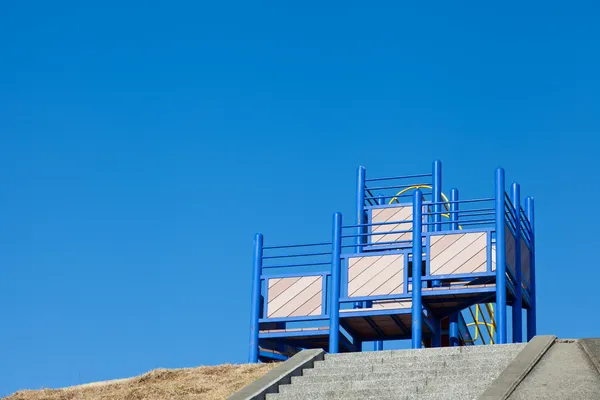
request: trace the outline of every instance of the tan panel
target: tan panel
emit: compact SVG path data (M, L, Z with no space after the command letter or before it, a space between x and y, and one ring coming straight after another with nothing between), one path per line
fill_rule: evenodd
M496 269L496 245L495 243L491 245L491 251L492 267L492 271L495 271Z
M512 275L515 276L515 238L507 224L505 224L505 255L507 268L511 271Z
M430 236L430 259L431 261L443 252L450 246L460 239L466 235L462 234L447 234L445 235L440 235ZM431 240L434 238L439 238L434 244Z
M365 257L358 257L350 258L348 262L349 267L348 272L348 277L349 281L351 281L361 274L374 263L378 261L382 257L378 256L369 256Z
M413 306L411 300L404 300L400 301L396 300L383 300L381 301L373 301L373 308L353 309L344 309L340 310L341 313L346 312L355 312L366 311L374 309L409 309Z
M374 295L382 295L391 294L391 292L386 292L382 288L384 284L391 281L393 286L389 289L393 289L399 285L403 280L404 260L404 256L402 255L390 263L390 264L375 275L361 287L352 292L351 296L355 297ZM399 282L397 279L394 286L393 276L398 276L399 274L403 275Z
M374 291L373 295L384 294L403 294L404 272L404 268L401 268L396 274L386 281L379 287Z
M300 280L300 277L293 278L289 278L277 279L277 282L271 286L271 281L276 279L269 279L269 289L268 296L269 302L273 301L277 297L295 283Z
M302 277L294 283L281 294L273 299L268 296L268 302L267 313L269 317L286 304L293 300L297 305L294 310L306 301L313 296L302 296L298 299L294 300L297 297L312 284L322 278L318 276L310 276L308 277ZM284 278L281 280L288 279L298 279L296 278Z
M381 301L373 302L373 309L408 309L412 307L412 302L410 301L395 301L391 300L389 301L385 300L387 301Z
M392 265L392 272L398 272L403 267L404 263L402 254L392 255L380 256L376 262L372 264L359 275L348 282L348 292L349 296L354 296L354 293L366 285L370 281L385 270L388 266ZM366 289L370 288L373 290L381 284L375 286L368 285ZM401 262L397 262L400 258ZM392 274L388 276L394 275Z
M456 257L473 243L483 237L485 243L485 233L474 232L476 233L471 233L465 234L451 245L446 248L442 253L438 255L430 261L430 272L431 274L435 273L440 274L439 269ZM459 234L450 234L453 235L461 235ZM471 256L475 254L474 252Z
M372 217L372 223L411 221L413 215L412 206L401 206L399 207L387 208L383 209L384 211ZM384 242L391 242L403 240L412 240L412 233L408 232L409 233L401 233L385 235L379 235L371 236L371 243ZM381 233L402 230L412 230L412 223L407 222L396 224L374 226L371 231Z
M271 288L274 284L278 283L281 279L282 278L273 278L268 280L268 287Z
M451 273L455 274L476 273L485 272L486 268L487 258L487 249L484 243L482 249L473 257L461 265L454 271ZM474 245L470 246L473 247Z
M430 271L431 275L439 275L454 274L470 272L479 268L482 263L486 263L487 255L486 251L487 239L485 231L484 233L473 233L465 234L464 237L458 240L454 244L450 246L441 254L430 262ZM483 259L474 257L481 251L483 255Z
M529 285L530 283L530 250L525 241L524 238L521 238L521 258L522 276L524 281Z
M316 294L300 307L290 313L289 316L302 316L317 315L321 314L322 296L322 290L318 290ZM283 308L279 311L283 312Z
M309 285L309 286L281 307L277 309L269 309L270 314L269 317L286 317L292 314L296 310L300 308L310 300L314 296L321 292L322 288L322 284L320 280L317 280Z
M371 223L380 223L389 222L410 220L412 216L412 206L400 206L398 207L392 207L381 209L382 211L376 215L372 214L372 219ZM379 230L386 231L384 227L388 227L392 225L377 225L372 228L373 233L374 232Z

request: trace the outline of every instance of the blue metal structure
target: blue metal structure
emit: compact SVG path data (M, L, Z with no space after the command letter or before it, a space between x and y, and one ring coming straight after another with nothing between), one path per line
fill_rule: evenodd
M430 173L385 177L367 178L365 167L359 167L357 175L356 224L343 225L341 213L334 213L330 241L292 245L264 245L261 233L255 236L252 285L249 362L283 360L304 348L322 348L331 353L362 351L365 342L374 342L373 350L382 350L386 340L410 340L413 348L468 345L492 343L507 343L507 307L512 306L512 342L523 341L522 310L527 310L526 339L532 339L536 331L535 288L534 202L530 196L525 199L525 209L521 208L520 185L513 184L510 196L506 191L504 169L496 169L494 197L459 200L459 189L451 189L449 199L442 190L442 163L434 160Z

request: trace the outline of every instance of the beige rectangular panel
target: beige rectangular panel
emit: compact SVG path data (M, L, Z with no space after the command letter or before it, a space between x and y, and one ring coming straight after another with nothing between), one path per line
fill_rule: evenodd
M352 297L394 294L399 294L403 293L404 271L404 254L395 254L393 255L354 257L348 259L348 296Z
M464 234L447 234L445 235L436 235L430 236L430 254L438 255L448 248L451 245L464 236Z
M437 241L430 249L430 275L441 275L485 272L487 261L487 232L474 232L472 233L440 235L449 237ZM437 245L442 243L444 245Z
M379 301L373 302L373 309L410 309L412 306L412 301L408 300L402 301L386 300L384 301Z
M496 269L496 245L494 242L491 246L491 251L492 267L492 271L495 271Z
M294 316L303 316L316 315L321 314L323 282L322 276L307 276L303 277L280 278L277 282L269 287L267 297L268 301L267 308L267 314L268 318L276 318Z
M398 222L398 224L380 225L373 226L371 230L372 233L380 233L396 231L408 231L412 230L412 221L411 223L413 213L412 206L399 206L372 210L371 219L371 223ZM412 240L412 232L407 232L405 233L400 233L381 235L374 235L370 237L370 242L373 243L381 242L408 241Z
M278 296L287 290L288 288L301 279L301 276L296 278L271 279L269 279L269 301L272 301ZM276 281L273 285L271 281Z
M374 301L372 308L352 309L344 309L340 310L341 313L346 312L355 312L366 311L375 309L377 310L386 309L410 309L412 306L412 301L409 299L405 300L390 300Z
M511 271L512 276L515 276L515 238L507 224L505 224L505 255L507 268Z
M522 275L523 279L528 286L530 283L530 250L526 243L524 238L521 238L521 261Z

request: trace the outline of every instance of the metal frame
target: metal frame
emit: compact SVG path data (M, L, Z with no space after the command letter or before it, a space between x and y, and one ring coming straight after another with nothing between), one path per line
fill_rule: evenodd
M431 173L367 179L364 166L357 170L356 225L343 226L341 213L333 213L331 242L278 246L265 246L262 234L255 235L252 276L250 337L248 358L250 362L268 359L273 352L259 349L260 340L290 341L310 348L313 338L328 336L328 352L360 350L363 339L350 329L349 322L357 317L374 326L373 317L389 315L403 333L400 338L412 340L412 348L420 348L425 337L431 338L432 346L441 346L442 335L446 335L451 346L469 343L472 338L460 310L478 302L495 301L496 343L507 343L507 305L512 305L512 342L522 341L521 310L527 309L527 341L536 334L534 202L532 197L525 198L525 209L521 205L520 185L513 183L510 197L505 190L505 174L502 168L496 169L494 197L460 200L458 188L450 190L450 200L442 195L442 162L434 161ZM486 233L487 265L485 272L461 274L432 275L430 269L431 236L471 232ZM404 254L404 291L400 295L348 296L348 261L352 258ZM317 316L268 318L268 279L306 276L322 276L322 313ZM372 211L376 209L401 207L412 206L413 217L400 232L372 232L373 223ZM509 230L515 242L515 273L506 267L505 228ZM412 232L411 241L379 244L371 241L376 235ZM411 308L373 309L373 303L385 300L411 300ZM521 266L521 240L530 252L530 266ZM383 340L397 339L399 335L386 337L381 330L373 349L383 350ZM425 272L421 274L421 264L412 262L412 254L424 254ZM261 326L275 325L282 332L261 332ZM284 330L303 325L323 329L298 331ZM397 316L412 315L410 326L406 326ZM441 319L449 317L448 329L441 330ZM529 284L524 279L523 268L529 268ZM496 269L492 268L492 252L495 245ZM416 189L410 194L392 194L411 188ZM469 287L476 284L495 284L482 287Z

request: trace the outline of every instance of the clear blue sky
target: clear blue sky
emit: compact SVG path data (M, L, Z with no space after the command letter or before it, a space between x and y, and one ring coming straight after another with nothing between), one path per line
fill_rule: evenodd
M534 195L537 202L539 332L567 337L600 336L598 285L600 278L595 210L600 196L597 159L600 148L600 11L597 2L513 2L491 6L475 2L435 2L425 6L356 2L237 2L153 1L55 2L33 1L4 2L0 11L0 268L0 396L22 388L58 387L90 381L132 376L157 367L178 367L245 361L247 352L252 238L260 230L271 244L328 239L331 212L338 211L353 219L355 169L364 164L371 176L429 171L434 158L444 161L444 190L458 185L463 197L492 194L494 167L505 166L509 182L519 180L524 195Z

